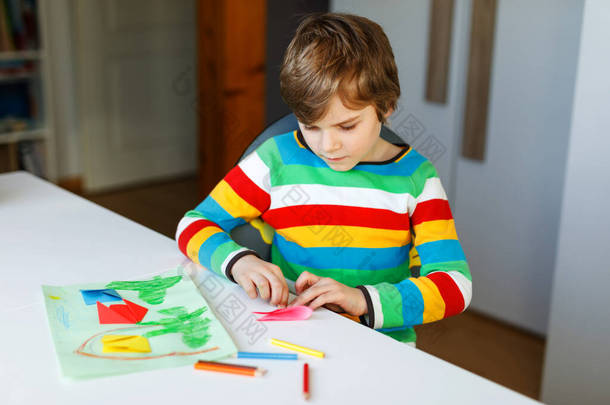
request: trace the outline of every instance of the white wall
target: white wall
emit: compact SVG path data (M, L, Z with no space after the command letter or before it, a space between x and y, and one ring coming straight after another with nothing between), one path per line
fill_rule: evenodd
M47 7L49 26L49 40L52 86L56 149L57 171L59 179L78 176L82 175L81 150L81 140L78 130L77 111L75 91L75 75L72 40L73 25L70 10L73 0L54 0L52 7Z
M557 229L570 118L583 0L514 0L498 2L488 121L486 162L477 162L459 157L470 26L470 1L455 1L448 104L438 105L424 101L429 4L427 0L396 1L334 0L330 10L355 13L372 19L382 25L392 44L398 66L402 92L401 103L426 127L426 134L434 134L448 150L435 164L450 197L459 235L472 270L474 293L471 307L538 333L545 333L550 299L550 284L555 258Z
M513 0L498 2L489 110L486 158L484 163L458 158L457 170L455 214L459 221L459 234L472 269L474 290L472 307L502 319L542 334L546 332L550 298L550 286L555 260L556 242L565 166L582 9L582 0Z
M610 160L607 155L610 150L610 75L610 4L605 0L587 0L585 6L568 157L562 206L557 257L542 391L543 400L551 404L610 404L610 300L609 296L610 276L610 220L608 206L610 199Z

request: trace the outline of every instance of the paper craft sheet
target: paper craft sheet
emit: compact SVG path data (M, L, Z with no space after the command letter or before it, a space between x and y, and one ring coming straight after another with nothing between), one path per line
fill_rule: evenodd
M132 281L114 281L82 285L64 286L42 286L50 328L61 370L65 377L83 379L116 375L147 370L193 364L198 360L219 360L236 353L236 348L231 338L189 277L177 268L155 277ZM80 290L115 289L122 299L148 309L142 320L133 324L100 324L99 305L87 305ZM132 336L123 349L109 353L109 342L118 336ZM150 352L142 351L141 345L146 340L150 346ZM123 300L111 303L124 304Z

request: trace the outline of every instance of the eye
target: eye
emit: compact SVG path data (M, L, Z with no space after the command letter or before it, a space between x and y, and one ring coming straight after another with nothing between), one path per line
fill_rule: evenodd
M308 130L312 131L318 128L314 126L304 126L305 129Z
M341 129L345 131L349 131L355 128L356 126L355 124L347 127L342 126Z

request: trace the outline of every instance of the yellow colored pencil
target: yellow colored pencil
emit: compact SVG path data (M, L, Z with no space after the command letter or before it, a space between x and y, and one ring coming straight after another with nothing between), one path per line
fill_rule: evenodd
M273 345L301 353L316 357L322 358L326 357L325 356L324 352L309 348L301 346L291 343L277 339L272 338L270 342Z

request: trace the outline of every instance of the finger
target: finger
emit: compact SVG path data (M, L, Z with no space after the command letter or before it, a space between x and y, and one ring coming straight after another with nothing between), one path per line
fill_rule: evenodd
M306 299L310 300L314 298L310 296L307 292L315 287L320 288L327 290L335 288L336 284L337 284L335 280L328 278L321 277L310 273L311 278L309 278L307 282L311 284L307 285L299 291L297 289L297 294L299 298L302 297L295 305L295 301L291 302L290 306L297 305L306 305ZM317 294L320 294L322 290L319 290Z
M260 297L264 300L269 300L270 296L270 287L267 279L263 276L259 274L255 274L252 278L258 290Z
M336 304L330 303L328 304L322 305L326 308L334 312L340 313L344 313L345 311L342 307Z
M276 306L280 301L282 297L284 291L287 287L278 277L273 271L269 271L264 275L267 277L269 284L271 288L271 297L270 304Z
M307 305L316 298L320 295L328 291L328 286L322 285L316 283L301 294L290 304L290 306L303 305Z
M281 307L285 307L288 305L288 301L290 297L290 292L288 288L284 291L280 305Z
M313 310L314 310L324 305L328 304L335 305L336 301L337 301L338 295L334 292L328 291L330 292L327 292L317 296L308 306Z
M301 293L309 288L321 279L321 277L315 275L309 272L305 271L305 272L301 273L297 279L295 283L295 288L297 295L301 294Z
M258 296L255 285L250 278L242 277L238 279L236 279L237 283L241 286L251 299L254 299Z
M274 274L276 274L278 280L281 285L281 293L279 297L278 302L275 304L282 304L285 306L288 300L284 300L283 297L288 294L289 294L289 290L287 282L282 271L278 266L272 265L271 270Z
M302 291L306 289L307 288L303 288L308 281L310 273L306 271L305 271L300 274L295 282L295 290L297 295L299 295Z

